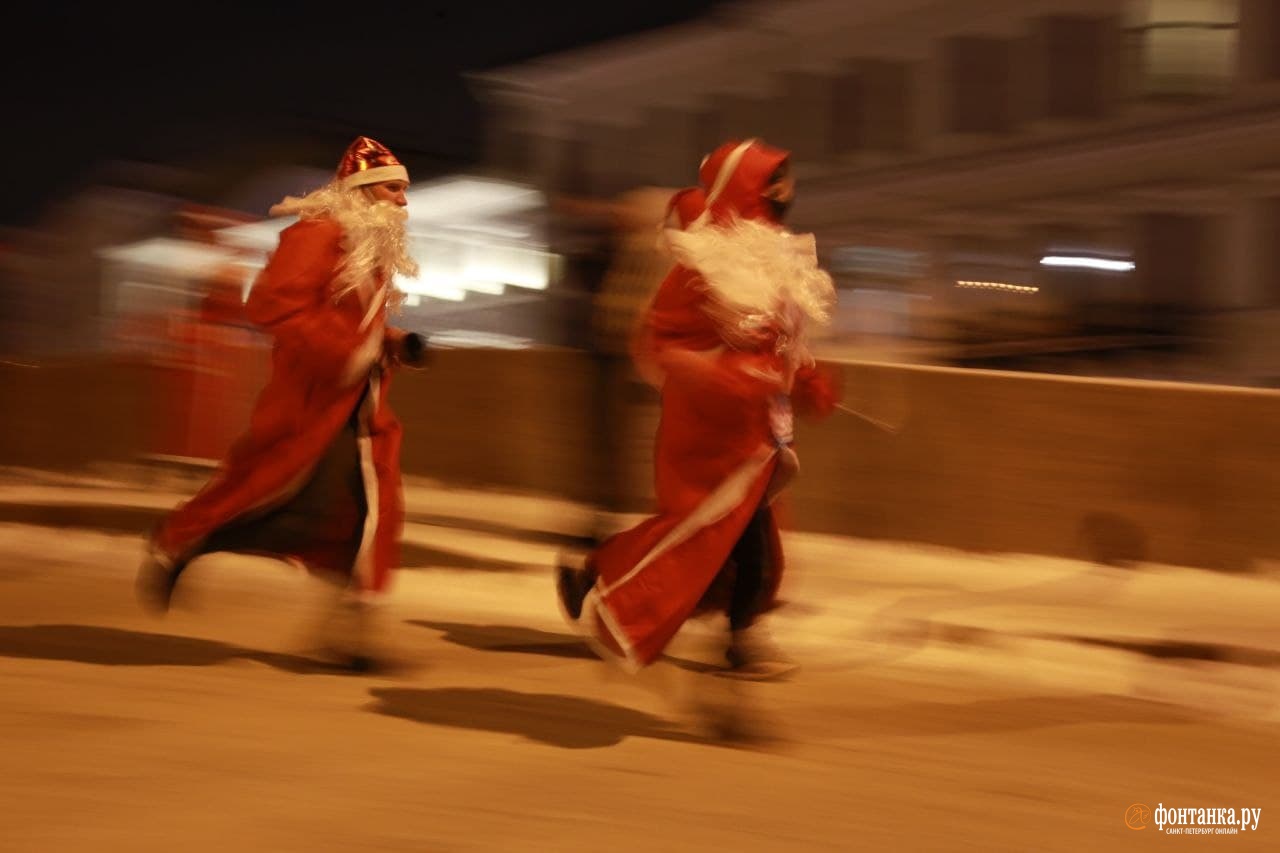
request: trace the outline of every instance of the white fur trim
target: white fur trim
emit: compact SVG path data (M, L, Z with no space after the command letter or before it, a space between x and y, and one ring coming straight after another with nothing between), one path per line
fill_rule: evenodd
M626 671L634 675L643 668L630 640L608 607L607 598L614 591L635 578L656 558L690 538L698 531L720 520L744 500L752 482L776 452L770 448L763 449L732 473L679 524L654 546L634 568L615 583L606 587L598 582L584 599L581 619L573 623L588 644L602 659L619 664ZM602 627L623 652L621 658L597 638Z
M351 353L345 366L340 380L343 387L349 386L357 382L368 373L381 354L383 346L384 329L378 328L369 333L358 349Z
M776 449L765 446L721 482L706 498L660 541L622 578L600 591L602 599L606 598L616 590L639 575L642 570L664 553L689 539L700 530L717 522L726 516L744 500L754 480L773 457Z
M721 166L712 187L708 193L703 211L695 221L691 224L690 228L699 228L708 221L711 215L712 206L718 199L746 152L757 140L750 139L743 142L732 151Z
M385 303L387 294L387 288L381 285L371 301L359 327L360 332L368 328L379 311Z
M356 172L342 179L343 186L347 189L395 180L409 181L407 169L402 165L387 165Z
M576 620L567 620L602 660L616 663L632 675L644 669L629 638L609 608L607 599L613 591L632 580L657 558L730 513L745 497L755 479L773 457L774 449L765 447L731 474L660 541L625 575L607 587L598 581L582 601L582 616ZM603 628L622 651L621 657L598 639Z
M574 623L583 639L594 652L603 660L617 664L630 674L636 674L643 668L640 663L629 640L604 605L598 589L592 589L584 599L581 619ZM611 636L616 644L624 653L620 656L599 639L601 626Z
M368 429L368 419L377 406L377 396L379 392L379 379L374 375L369 381L368 391L361 407L357 442L359 451L362 481L366 498L366 515L361 541L353 569L353 583L357 590L364 591L372 581L374 541L378 525L379 505L377 476L372 455L372 442Z

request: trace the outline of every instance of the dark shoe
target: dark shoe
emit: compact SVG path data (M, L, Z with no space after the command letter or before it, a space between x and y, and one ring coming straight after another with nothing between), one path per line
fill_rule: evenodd
M353 654L347 662L346 668L351 672L357 674L368 674L376 672L380 669L380 664L373 656L365 654Z
M358 675L375 674L391 671L394 667L381 658L362 652L353 652L348 648L332 644L326 644L310 650L307 655L317 667L325 671Z
M312 645L314 658L325 665L343 671L360 674L379 672L392 668L379 641L383 617L378 606L362 600L343 587L335 587L333 598L325 603Z
M560 607L566 619L571 622L577 622L581 617L584 601L596 580L596 572L585 566L576 567L569 564L567 557L562 555L556 566L557 590Z
M725 656L730 668L723 672L724 676L748 680L778 680L793 674L800 666L779 650L767 633L758 627L741 631L735 631Z

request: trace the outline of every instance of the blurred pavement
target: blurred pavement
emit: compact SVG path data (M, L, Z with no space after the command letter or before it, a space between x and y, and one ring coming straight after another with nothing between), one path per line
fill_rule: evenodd
M855 662L927 652L947 666L948 654L963 651L967 663L1020 678L1086 685L1122 694L1159 692L1160 678L1150 678L1150 669L1243 674L1250 684L1280 685L1280 573L1240 575L1163 565L1108 566L1030 555L973 553L911 544L789 532L784 540L789 562L783 607L773 618L774 630L799 651L821 652L817 666L839 668ZM591 514L585 506L542 496L460 488L410 478L405 485L407 514L403 561L409 576L441 571L514 574L541 584L560 549L578 547L577 537L590 526ZM199 476L172 468L129 468L87 478L26 469L0 470L0 523L142 534L166 511L198 488ZM1269 688L1270 698L1255 695L1251 713L1272 714L1280 693ZM1216 691L1202 703L1231 705L1230 692ZM548 579L545 608L555 612ZM616 517L619 526L637 517Z

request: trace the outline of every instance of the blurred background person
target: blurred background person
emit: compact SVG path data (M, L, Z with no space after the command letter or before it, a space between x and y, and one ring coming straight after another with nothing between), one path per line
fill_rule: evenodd
M616 531L619 516L644 507L647 488L640 480L647 455L641 447L640 419L647 403L652 406L655 394L635 370L630 349L640 315L675 262L661 238L662 226L674 189L646 186L629 189L608 200L562 197L556 206L571 216L609 228L603 253L605 265L582 263L579 272L592 276L590 310L583 347L590 357L593 368L589 415L593 425L591 455L593 522L584 540L595 546Z

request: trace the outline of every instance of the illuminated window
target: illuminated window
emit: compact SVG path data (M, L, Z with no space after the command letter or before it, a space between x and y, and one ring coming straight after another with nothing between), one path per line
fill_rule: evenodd
M1133 0L1128 6L1126 28L1132 88L1135 94L1146 97L1164 97L1209 96L1223 93L1230 88L1236 74L1240 0Z

